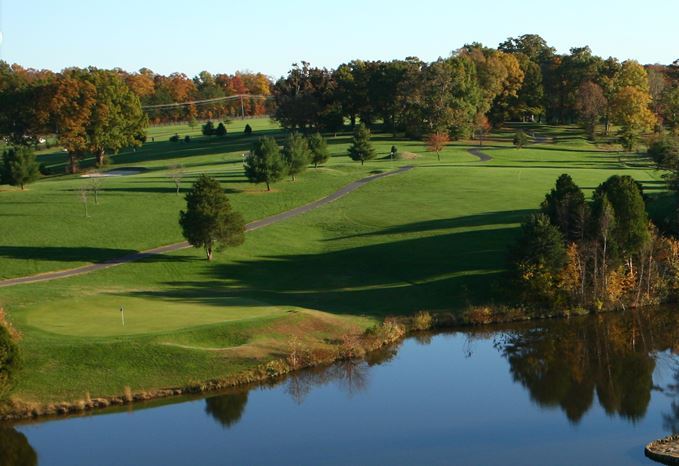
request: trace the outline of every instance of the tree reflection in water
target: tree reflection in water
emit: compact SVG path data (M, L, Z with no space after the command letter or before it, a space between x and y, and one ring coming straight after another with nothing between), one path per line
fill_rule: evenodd
M242 417L248 398L248 391L238 393L226 394L205 399L205 412L211 416L221 424L225 428L229 428L237 423Z
M29 443L25 435L12 428L4 427L0 427L0 465L25 466L35 466L37 463L37 455Z
M544 322L540 327L520 328L502 332L494 338L496 347L508 361L513 379L527 388L533 400L541 406L559 406L571 421L577 424L592 405L595 392L599 402L606 412L635 422L645 415L651 396L653 385L653 372L656 365L655 356L658 352L670 350L676 346L679 317L674 313L662 311L631 311L617 314L565 321Z

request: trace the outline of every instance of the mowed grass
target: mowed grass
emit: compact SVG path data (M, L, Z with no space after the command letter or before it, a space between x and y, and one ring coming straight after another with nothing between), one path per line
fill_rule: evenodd
M604 152L585 141L574 128L544 128L566 136L556 144L540 143L521 150L512 149L502 133L486 143L493 160L482 163L466 151L469 143L453 143L442 154L440 163L420 142L396 140L380 134L374 137L379 152L387 153L392 144L417 156L411 160L392 161L387 158L371 161L361 168L344 156L349 136L343 135L330 141L335 156L322 175L310 170L294 187L310 188L315 175L327 185L331 173L342 172L342 181L408 164L415 170L368 184L352 194L316 211L248 234L245 245L219 253L213 263L206 262L199 250L187 250L70 279L1 289L0 300L24 336L21 344L25 360L13 396L27 400L57 400L120 393L125 386L144 390L231 375L260 362L285 353L290 336L295 334L311 344L325 344L347 332L363 329L388 315L407 314L422 310L459 310L468 304L494 301L506 263L506 251L526 216L535 210L560 173L568 172L588 193L612 174L627 174L640 181L651 195L665 192L660 176L643 157ZM261 195L260 213L272 209L276 196ZM119 306L125 307L126 325L122 326ZM231 197L235 202L249 197L240 193Z

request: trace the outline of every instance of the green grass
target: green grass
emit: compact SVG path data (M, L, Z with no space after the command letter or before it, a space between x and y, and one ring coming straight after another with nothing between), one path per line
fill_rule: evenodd
M512 129L492 135L485 148L494 160L483 163L468 153L466 143L453 143L442 153L440 162L417 141L394 140L381 134L373 138L379 153L387 154L392 144L418 156L412 160L375 159L362 167L346 158L347 134L331 139L332 161L322 170L309 170L298 182L280 182L271 195L244 183L237 163L225 164L223 159L238 161L238 151L209 153L211 142L205 142L205 154L177 159L215 170L237 206L251 220L313 200L369 173L412 163L415 170L368 184L352 194L318 210L248 234L245 245L219 253L212 264L204 260L200 251L187 250L70 279L0 289L0 300L24 335L21 345L25 359L14 395L26 400L56 400L119 393L125 385L138 389L165 387L232 374L284 351L287 338L294 333L322 342L352 328L364 328L387 315L406 314L422 310L459 310L468 303L493 301L504 268L507 247L517 233L519 223L535 209L561 173L568 172L588 193L612 174L627 174L642 182L648 195L662 195L665 189L659 175L643 157L605 152L585 140L576 128L537 127L538 131L559 136L558 144L540 143L518 151L510 146ZM28 193L10 193L16 199L28 201L15 215L24 228L13 230L19 236L1 256L4 277L99 260L104 256L179 240L176 217L182 201L171 193L162 171L171 156L159 150L154 157L136 163L159 170L111 181L91 219L85 219L68 189L82 181L67 177L37 182ZM119 308L125 306L126 326L121 326ZM71 255L51 257L61 246ZM0 215L6 216L13 207L1 204ZM55 232L29 231L43 225ZM70 208L74 214L57 227L64 217Z

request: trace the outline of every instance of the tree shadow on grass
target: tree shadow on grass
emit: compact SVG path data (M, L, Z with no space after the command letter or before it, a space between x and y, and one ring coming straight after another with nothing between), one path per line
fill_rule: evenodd
M89 262L93 263L112 262L118 262L118 260L139 254L139 251L129 249L109 248L87 247L42 247L20 246L0 246L0 258L30 260L74 262ZM195 260L191 257L161 254L156 254L144 258L145 261L152 262L183 262Z
M214 265L209 268L204 279L190 282L168 282L164 290L132 292L133 295L212 305L228 305L228 301L238 297L278 306L299 306L342 314L381 316L414 312L420 310L452 310L469 303L487 302L495 297L496 285L505 267L507 246L518 232L518 228L501 227L495 229L454 233L368 245L314 254L280 255Z

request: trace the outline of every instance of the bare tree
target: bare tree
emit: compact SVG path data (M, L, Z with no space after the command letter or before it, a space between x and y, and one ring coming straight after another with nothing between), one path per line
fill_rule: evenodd
M85 214L86 218L89 218L88 207L88 202L89 192L90 190L88 186L82 185L79 190L79 198L81 202L82 202L85 208Z
M102 187L103 178L99 172L92 172L89 177L89 188L92 192L94 196L94 201L95 205L98 205L98 194Z
M175 185L176 189L176 195L179 195L179 192L182 179L184 177L185 173L183 165L179 164L169 166L170 170L168 175Z

